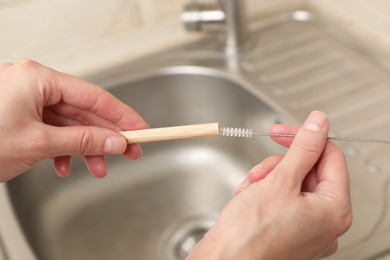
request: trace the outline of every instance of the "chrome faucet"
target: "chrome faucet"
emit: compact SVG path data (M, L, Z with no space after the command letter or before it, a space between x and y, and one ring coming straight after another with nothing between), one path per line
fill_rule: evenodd
M181 17L186 29L189 31L211 31L224 33L224 50L227 56L236 56L247 47L248 34L245 19L245 11L244 0L219 0L215 6L200 4L198 0L191 0L186 5Z

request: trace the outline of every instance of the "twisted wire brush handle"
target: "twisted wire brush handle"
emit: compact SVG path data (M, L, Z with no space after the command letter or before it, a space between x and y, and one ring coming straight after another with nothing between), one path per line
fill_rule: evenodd
M283 137L291 138L295 138L295 134L278 133L260 132L254 132L252 129L242 128L220 127L220 133L222 136L239 137L245 137L249 138L255 135L260 136ZM390 139L381 139L367 138L351 137L331 136L327 136L328 140L339 141L355 142L366 143L389 144L390 144Z
M251 129L245 128L220 127L218 123L211 123L207 124L202 124L168 127L137 130L125 131L119 132L119 133L124 136L129 144L134 143L138 143L162 141L184 139L199 137L218 136L237 137L250 138L254 136L264 136L283 137L294 138L295 134L278 133L260 132L256 132ZM359 142L385 144L390 144L390 140L384 139L361 138L331 136L327 139L337 141Z

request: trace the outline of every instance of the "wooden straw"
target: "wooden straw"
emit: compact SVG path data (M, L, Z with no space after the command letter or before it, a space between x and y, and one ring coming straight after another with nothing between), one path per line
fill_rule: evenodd
M180 126L159 128L145 129L139 130L123 131L118 133L124 136L129 144L134 143L138 143L151 142L172 140L192 138L197 137L201 137L216 136L220 135L218 123L211 123L207 124L201 124Z

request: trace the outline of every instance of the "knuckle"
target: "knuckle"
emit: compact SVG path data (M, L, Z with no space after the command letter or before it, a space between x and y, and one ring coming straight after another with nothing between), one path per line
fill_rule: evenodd
M345 162L346 162L346 157L343 151L337 146L333 143L329 141L328 145L334 146L333 147L333 149L325 149L325 154L328 155L333 155L335 157L339 158Z
M50 69L33 60L29 59L23 59L18 61L12 66L19 72L23 72L25 75L26 73L30 76L33 76L39 78L43 78L41 79L47 78L47 76L50 71Z
M298 152L308 155L308 156L317 155L319 151L318 150L318 145L312 141L310 140L301 140L301 142L292 149L294 149Z
M334 236L337 237L341 236L343 234L351 227L353 220L352 210L350 206L346 206L341 212L338 212L338 214L334 214L331 218L333 220L331 226L331 230L333 230Z
M87 129L83 129L80 133L79 142L77 145L75 150L78 154L83 155L87 155L91 153L92 148L94 144L94 138L92 133L90 129L86 128Z
M349 210L345 213L344 213L341 219L339 227L336 231L338 235L340 235L346 232L351 226L353 221L352 212L353 211Z
M0 69L4 70L9 68L13 66L13 64L11 63L0 63Z
M22 59L18 61L13 65L19 68L30 69L35 68L39 66L39 62L38 64L36 61L29 59Z
M50 78L50 74L49 73L50 69L44 66L33 60L29 59L23 59L16 62L13 66L13 68L17 74L22 75L24 75L26 80L35 82L39 87L44 86L47 84ZM30 86L30 84L26 84L26 86Z

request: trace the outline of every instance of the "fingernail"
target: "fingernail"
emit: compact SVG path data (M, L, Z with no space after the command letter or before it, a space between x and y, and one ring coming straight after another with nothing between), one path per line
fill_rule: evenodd
M136 151L138 155L138 157L142 156L143 152L142 148L138 145L136 147Z
M250 170L249 174L253 174L259 172L263 167L263 163L261 162L255 166Z
M104 145L104 153L116 154L120 154L124 152L126 148L126 142L124 138L115 136L113 136L106 139Z
M132 144L126 151L126 152L125 156L129 159L131 160L135 160L139 158L142 154L143 152L140 146L135 144Z
M304 125L304 127L307 131L308 130L316 132L320 131L324 125L327 119L327 115L322 112L318 111L313 111L308 117Z
M70 175L70 171L65 170L61 169L55 168L55 170L58 176L61 177L69 177Z
M251 183L250 183L248 179L245 179L244 181L240 183L236 189L234 194L235 196L242 192L243 191L248 187L249 187Z
M252 183L257 182L264 178L266 174L265 173L263 169L263 162L260 163L251 169L249 173L247 179L248 177L249 182Z

